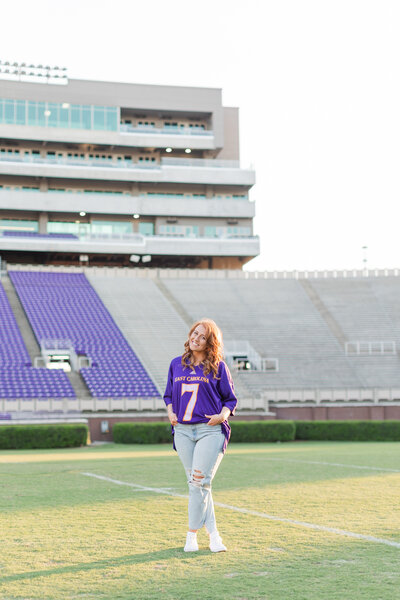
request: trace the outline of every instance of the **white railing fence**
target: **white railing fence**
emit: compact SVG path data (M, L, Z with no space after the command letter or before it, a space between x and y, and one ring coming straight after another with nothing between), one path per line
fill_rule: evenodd
M348 356L353 356L357 355L361 356L372 355L396 355L396 341L372 341L368 342L356 341L349 341L345 343L345 354Z
M400 277L400 268L392 269L353 270L343 271L254 271L211 269L174 269L170 268L160 269L156 268L138 269L126 267L87 267L46 265L12 264L7 264L7 270L43 271L60 272L82 272L88 269L103 275L109 275L113 277L147 277L153 280L155 277L166 278L193 279L203 278L212 279L317 279L340 278L381 277ZM252 237L258 240L258 235Z
M308 388L286 389L279 388L265 390L264 395L270 403L296 403L300 404L305 403L315 405L330 403L341 403L345 404L352 403L372 403L376 404L382 402L400 402L400 388Z
M230 368L235 371L255 372L266 372L270 371L279 372L279 361L277 358L263 357L259 354L247 340L230 340L225 341L224 350L226 360Z

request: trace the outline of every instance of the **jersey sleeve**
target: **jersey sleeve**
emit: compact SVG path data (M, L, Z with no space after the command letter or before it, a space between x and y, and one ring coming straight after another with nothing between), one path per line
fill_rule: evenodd
M234 392L234 386L232 378L229 369L225 363L221 361L220 366L219 381L218 385L221 399L223 406L224 406L230 409L232 415L234 415L236 408L237 404L237 400L236 396Z
M172 403L173 380L173 363L171 362L168 373L168 377L165 392L163 398L166 405L167 406Z

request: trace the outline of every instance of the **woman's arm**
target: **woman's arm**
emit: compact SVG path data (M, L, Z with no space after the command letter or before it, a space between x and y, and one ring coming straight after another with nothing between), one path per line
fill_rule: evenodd
M178 423L176 414L173 411L172 403L173 385L173 363L171 362L169 369L166 389L164 395L164 401L166 405L167 409L168 417L172 425L176 425Z
M178 423L177 416L173 411L173 409L172 404L168 404L167 407L168 418L169 418L171 425L175 425Z
M220 378L218 382L217 386L223 406L229 410L231 415L235 414L237 404L237 400L236 396L234 392L234 387L232 378L229 369L225 363L221 360L220 367Z

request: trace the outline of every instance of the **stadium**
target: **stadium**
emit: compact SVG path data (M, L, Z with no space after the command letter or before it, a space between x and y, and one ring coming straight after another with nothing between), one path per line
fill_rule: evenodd
M293 272L245 272L241 267L259 253L259 239L253 235L254 202L249 197L256 173L240 166L238 108L222 107L221 90L68 80L63 71L37 68L23 81L3 80L0 119L0 249L2 260L2 344L1 410L4 419L48 419L84 416L90 421L92 440L111 440L111 425L117 419L159 419L164 406L161 399L170 357L180 354L185 334L195 320L209 314L224 330L226 359L234 375L243 418L387 419L400 417L400 382L398 348L400 340L399 275L397 271ZM41 74L50 84L38 83Z
M218 514L230 513L225 526L233 551L217 563L202 549L196 561L182 556L179 528L184 531L184 511L173 508L185 497L185 484L172 451L155 444L145 448L113 444L113 429L118 423L168 422L163 396L170 358L180 355L192 323L206 316L215 320L223 330L225 359L230 368L239 402L236 416L240 422L393 421L400 420L400 377L398 348L400 343L400 270L247 271L242 268L260 253L260 242L253 229L255 171L240 164L238 108L223 106L221 89L165 86L69 79L62 68L15 64L12 76L1 81L0 116L0 426L19 425L87 424L92 444L87 449L5 452L0 457L2 472L10 483L2 500L5 515L16 512L22 519L6 518L2 526L10 558L2 581L8 598L155 598L282 599L282 580L291 599L392 598L395 560L400 546L394 518L387 524L398 490L397 442L361 442L357 449L350 443L305 442L301 445L232 444L215 491ZM178 524L160 541L156 534L172 520ZM371 564L384 573L379 581L370 576ZM218 580L210 585L204 581L204 572L212 572ZM374 508L368 513L364 498L370 498ZM345 573L341 581L335 580L338 567ZM303 575L293 577L293 564ZM7 74L11 65L0 65Z

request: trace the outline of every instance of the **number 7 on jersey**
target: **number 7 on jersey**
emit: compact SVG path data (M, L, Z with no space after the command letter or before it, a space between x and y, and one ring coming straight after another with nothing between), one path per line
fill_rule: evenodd
M197 401L198 390L199 388L199 383L195 383L191 384L182 383L181 392L181 396L188 391L191 395L186 408L185 413L183 417L183 421L189 421L191 420L194 408Z

